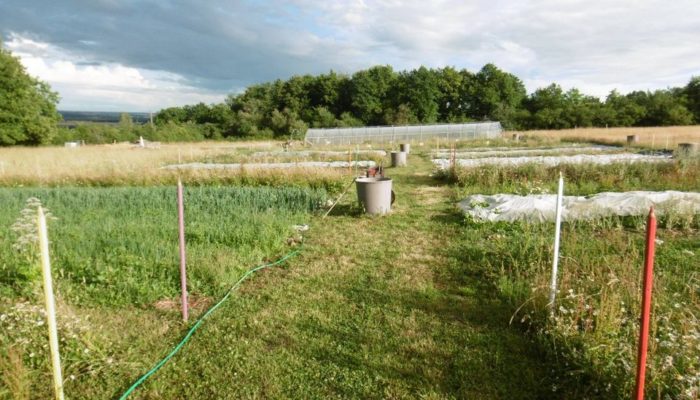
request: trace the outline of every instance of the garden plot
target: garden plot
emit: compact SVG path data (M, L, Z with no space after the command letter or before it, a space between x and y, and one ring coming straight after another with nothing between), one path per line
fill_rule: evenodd
M654 155L627 153L622 153L618 154L601 154L595 155L581 154L566 156L533 156L511 157L489 157L473 159L457 159L456 162L459 167L476 167L486 165L494 165L515 166L533 163L548 166L556 166L562 164L600 164L623 163L648 162L665 162L673 160L671 155ZM447 159L434 159L433 162L439 170L445 170L451 167L451 161Z
M479 158L496 156L499 157L507 157L539 155L555 154L559 155L566 154L584 154L623 151L623 148L614 146L601 146L571 147L539 148L533 148L501 150L483 150L457 151L454 155L458 158ZM448 151L440 151L436 153L434 158L449 158L452 154Z
M608 192L600 193L590 196L564 196L562 216L564 221L585 220L614 216L633 216L646 214L653 205L659 214L671 212L676 214L691 215L700 214L700 193L669 191L654 192L648 191L633 191L631 192ZM521 221L536 222L553 221L555 217L556 205L556 195L552 194L524 195L498 194L496 195L472 195L459 203L460 209L466 214L479 221Z
M386 151L382 150L361 150L339 151L314 151L308 150L306 151L287 151L289 152L272 151L256 152L251 155L254 157L300 157L323 156L344 156L358 154L374 155L383 157L387 155Z
M306 161L302 162L274 163L216 163L191 163L170 165L162 167L162 169L175 170L242 170L242 169L253 170L284 169L293 168L345 168L356 167L365 168L377 166L375 161L332 161L328 162L318 161Z
M460 152L487 152L492 151L507 152L527 150L543 150L560 149L564 150L575 149L580 149L588 147L593 147L603 149L619 149L622 147L610 145L592 145L585 143L572 143L570 144L561 144L557 146L549 146L545 145L540 147L522 146L517 147L513 146L503 146L495 147L491 146L479 147L467 147L456 149ZM445 148L435 149L434 153L448 153L453 149Z

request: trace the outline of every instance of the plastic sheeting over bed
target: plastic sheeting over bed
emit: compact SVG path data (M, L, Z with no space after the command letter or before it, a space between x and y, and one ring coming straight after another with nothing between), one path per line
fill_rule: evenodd
M554 166L562 164L607 164L625 162L629 163L640 162L664 162L673 160L671 155L652 155L629 153L623 153L619 154L604 154L594 155L582 154L567 156L541 156L519 157L490 157L470 159L457 159L456 162L459 167L476 167L484 165L493 165L516 166L532 163L548 166ZM432 161L439 169L443 170L450 167L450 160L444 159L436 159Z
M350 162L344 161L334 161L330 162L314 161L307 161L303 162L283 163L231 163L227 164L207 163L193 163L170 165L162 167L162 169L180 169L203 170L236 170L240 169L253 170L297 168L345 168L357 166L363 168L376 166L375 161L354 161Z
M672 191L653 192L647 191L633 191L631 192L608 192L600 193L590 196L564 196L562 217L563 221L586 220L614 216L630 216L647 214L652 205L661 214L670 211L675 213L690 214L700 214L700 193ZM459 203L460 209L467 215L479 221L523 221L536 222L553 221L555 217L556 195L552 194L529 195L525 196L505 194L495 195L472 195Z

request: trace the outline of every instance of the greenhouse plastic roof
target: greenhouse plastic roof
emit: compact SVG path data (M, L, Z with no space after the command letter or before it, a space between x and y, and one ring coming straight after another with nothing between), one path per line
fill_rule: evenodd
M400 142L421 141L438 138L449 140L468 140L473 139L496 138L500 136L503 130L500 122L482 122L478 123L448 124L393 126L316 129L309 129L306 134L306 141L315 144L357 144L369 142Z

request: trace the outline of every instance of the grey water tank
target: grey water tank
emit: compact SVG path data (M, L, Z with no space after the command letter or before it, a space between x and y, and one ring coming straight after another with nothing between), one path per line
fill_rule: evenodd
M379 177L362 177L356 179L356 187L358 196L358 200L363 207L366 213L372 215L381 215L389 213L391 209L392 199L392 179Z
M391 154L391 166L393 167L397 167L406 166L407 164L407 153L402 151L400 152L392 151Z
M700 153L700 143L679 143L678 146L678 155L682 157L691 156L695 155Z

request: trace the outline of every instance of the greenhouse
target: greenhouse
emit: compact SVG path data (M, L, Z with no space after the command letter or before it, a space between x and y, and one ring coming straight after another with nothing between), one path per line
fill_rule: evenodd
M503 130L500 122L482 122L478 123L444 124L395 126L360 127L346 128L308 129L305 140L312 144L356 144L378 142L382 143L403 142L421 142L433 139L458 140L465 140L495 138L499 137Z

